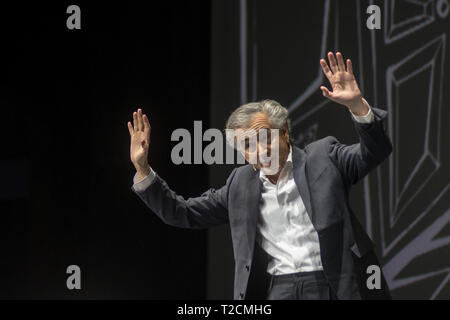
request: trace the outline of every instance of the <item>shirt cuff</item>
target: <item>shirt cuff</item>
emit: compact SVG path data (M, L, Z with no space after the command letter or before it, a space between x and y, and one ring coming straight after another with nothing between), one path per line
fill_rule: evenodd
M360 123L370 123L374 122L374 115L370 106L364 98L363 99L364 103L368 106L369 110L366 115L360 116L358 116L354 114L349 110L355 120L356 121Z
M151 170L150 173L145 178L137 180L137 172L134 176L133 180L134 184L133 185L133 189L136 191L143 191L149 187L154 180L156 176L156 174L152 168L149 169Z

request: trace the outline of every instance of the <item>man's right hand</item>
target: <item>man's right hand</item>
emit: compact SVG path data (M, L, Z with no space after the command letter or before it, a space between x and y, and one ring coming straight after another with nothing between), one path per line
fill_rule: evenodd
M150 141L150 137L151 127L148 119L146 115L142 113L142 109L138 109L138 111L133 113L133 126L130 121L127 123L131 139L130 148L130 157L131 161L135 167L137 172L137 179L142 179L146 177L152 171L148 162L148 153Z

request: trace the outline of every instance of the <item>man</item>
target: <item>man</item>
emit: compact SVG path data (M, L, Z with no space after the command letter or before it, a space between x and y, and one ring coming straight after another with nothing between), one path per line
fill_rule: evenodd
M328 52L329 67L324 59L319 60L322 68L332 87L332 92L324 86L320 87L324 96L348 108L361 143L348 146L340 143L335 137L329 136L314 142L302 149L291 144L290 137L290 123L287 110L273 100L266 100L241 106L230 115L226 125L227 129L259 132L269 129L279 129L279 134L275 141L268 139L272 144L262 145L258 143L252 151L247 138L244 142L243 153L248 163L252 152L262 153L262 149L270 149L275 143L278 153L278 165L275 171L265 170L271 165L266 161L258 161L233 170L224 186L218 190L210 189L199 197L185 199L172 191L163 179L152 170L147 160L150 132L149 120L140 109L132 115L134 124L127 122L131 138L130 157L137 171L132 189L165 223L175 226L189 228L204 228L225 223L230 223L235 262L234 299L246 299L250 274L257 267L254 262L255 242L267 254L268 262L264 267L270 276L270 283L267 289L267 299L350 299L391 298L384 278L381 274L381 286L370 289L367 285L367 267L371 265L379 266L373 244L352 212L348 199L350 187L365 176L392 153L392 145L384 130L382 121L388 112L369 106L362 96L353 74L351 60L347 60L345 66L342 54Z

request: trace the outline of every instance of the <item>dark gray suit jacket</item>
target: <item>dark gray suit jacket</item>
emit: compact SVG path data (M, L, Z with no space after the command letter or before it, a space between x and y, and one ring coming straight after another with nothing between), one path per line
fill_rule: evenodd
M341 144L335 137L328 136L309 144L303 150L293 145L292 154L294 179L311 221L319 236L323 269L332 289L339 299L384 298L391 297L383 276L381 289L368 290L366 286L366 266L379 263L373 251L374 245L354 215L350 207L348 198L351 185L356 183L389 156L392 151L392 144L385 133L382 120L387 116L387 112L373 107L375 122L364 124L352 119L361 143L350 145ZM218 190L210 189L199 197L185 199L175 193L158 174L151 184L142 188L131 187L151 210L169 225L186 228L200 229L225 223L230 224L235 263L234 299L245 299L249 277L255 267L252 263L255 246L255 239L261 187L258 171L253 170L252 165L244 165L233 170L224 186Z

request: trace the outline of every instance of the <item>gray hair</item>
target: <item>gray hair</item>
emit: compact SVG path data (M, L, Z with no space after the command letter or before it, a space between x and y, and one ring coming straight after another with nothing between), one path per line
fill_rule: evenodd
M285 125L287 126L289 137L291 137L291 124L288 110L275 100L266 99L262 101L245 104L239 107L231 114L226 122L225 129L229 129L248 128L253 117L257 113L262 113L266 115L270 124L273 129L281 129Z

